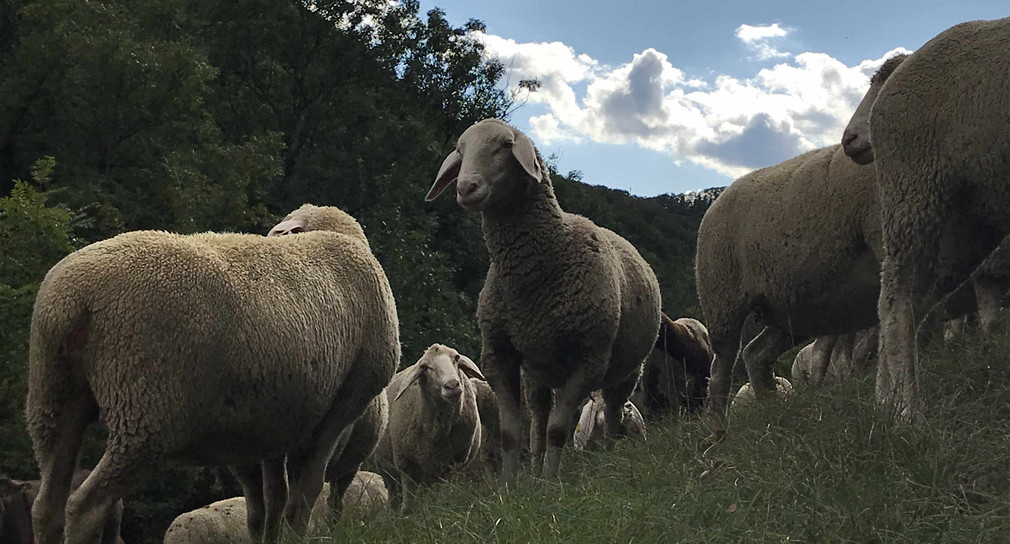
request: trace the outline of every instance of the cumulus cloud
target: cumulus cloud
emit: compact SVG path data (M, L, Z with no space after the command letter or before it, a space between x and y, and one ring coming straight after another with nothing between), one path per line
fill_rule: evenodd
M887 57L907 50L899 48L851 67L825 53L807 52L787 57L746 77L688 74L673 65L666 54L651 48L634 55L627 63L610 67L560 42L522 43L492 35L476 35L486 45L486 52L502 61L508 69L507 83L514 87L524 79L537 79L543 84L539 91L529 95L529 102L542 105L548 112L527 119L532 135L546 146L560 141L630 144L670 154L674 160L687 160L735 178L755 168L774 164L801 152L838 142L844 127L866 89L870 77ZM776 24L759 27L744 25L737 29L737 37L748 44L785 36L789 31Z
M790 57L789 53L781 52L769 42L775 38L782 38L787 36L790 30L779 26L777 22L770 25L758 25L756 26L744 24L740 25L736 30L736 37L754 50L759 60L767 60L775 58Z

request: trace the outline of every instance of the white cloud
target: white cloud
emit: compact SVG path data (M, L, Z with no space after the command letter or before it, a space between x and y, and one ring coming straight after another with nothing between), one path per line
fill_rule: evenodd
M824 53L809 52L785 56L782 60L747 77L688 75L673 65L666 54L651 48L634 55L626 64L608 67L560 42L522 43L492 35L478 35L491 55L497 56L508 68L507 83L514 88L523 79L537 79L543 84L538 92L530 94L529 101L543 105L549 112L527 119L532 135L546 146L559 141L631 144L669 154L676 160L687 160L735 178L753 169L779 162L801 152L838 142L845 125L869 84L869 79L885 58L906 50L898 48L877 59L868 59L852 67ZM737 37L749 44L787 35L789 31L775 24L761 27L743 25L737 29Z
M736 37L747 43L764 40L771 38L784 37L788 34L788 30L781 28L776 22L775 24L760 26L755 26L744 24L740 25L736 30Z

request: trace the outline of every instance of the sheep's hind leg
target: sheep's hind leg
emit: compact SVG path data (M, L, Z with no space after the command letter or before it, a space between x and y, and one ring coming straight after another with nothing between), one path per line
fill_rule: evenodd
M106 521L113 513L117 502L136 485L138 475L143 467L146 460L157 457L157 453L141 444L125 444L114 431L109 438L105 453L95 468L79 488L71 495L67 504L67 519L65 544L92 544L100 541Z
M259 544L263 541L264 529L264 522L266 517L264 499L262 466L259 462L251 464L230 467L233 474L239 482L243 490L247 515L247 528L251 543Z
M775 360L793 345L793 338L785 331L776 327L768 326L745 347L743 355L751 385L758 398L776 391L776 386L772 366Z
M32 506L32 513L35 541L40 544L62 544L65 514L78 452L87 426L97 416L97 409L89 395L82 392L70 401L54 403L56 408L47 414L53 422L34 413L29 402L29 426L41 475L40 488L35 502Z
M602 394L605 405L605 416L606 432L608 436L613 437L623 436L627 434L627 430L623 423L624 405L629 399L639 379L641 372L633 372L625 379L612 387L602 389Z

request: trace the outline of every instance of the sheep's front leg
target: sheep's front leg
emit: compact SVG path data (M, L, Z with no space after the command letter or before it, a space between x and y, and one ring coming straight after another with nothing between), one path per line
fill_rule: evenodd
M555 402L548 421L547 432L547 446L544 458L543 479L554 480L558 478L560 462L562 451L573 431L573 423L576 411L583 400L589 396L593 389L594 384L598 383L599 377L590 374L589 369L607 368L604 363L595 365L588 361L571 375L563 387L555 391ZM609 360L609 355L603 361Z
M538 472L543 461L546 449L546 438L549 418L553 404L552 392L550 388L542 385L531 378L525 380L527 406L530 412L531 425L530 434L530 447L534 466Z
M496 350L486 343L481 358L481 365L496 396L499 408L501 432L502 466L499 484L504 488L515 488L518 472L522 432L522 416L520 408L521 385L520 380L520 359L514 350Z
M879 303L880 326L879 359L875 392L876 401L896 419L907 422L915 419L921 415L915 371L916 348L915 343L916 331L912 297L905 291L888 282L882 282Z

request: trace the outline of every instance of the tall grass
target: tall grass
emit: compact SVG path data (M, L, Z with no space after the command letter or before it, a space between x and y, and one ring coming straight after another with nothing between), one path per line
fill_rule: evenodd
M524 474L516 491L499 495L489 478L476 481L459 476L420 492L405 518L385 509L364 519L339 521L310 540L314 542L495 542L606 542L1010 542L1010 336L1004 330L987 338L963 338L921 353L919 377L926 406L925 424L919 429L894 428L874 409L872 374L836 387L801 391L786 401L747 406L732 413L722 440L712 440L715 430L707 419L665 420L651 426L647 443L623 441L607 452L565 452L560 483L544 482Z

